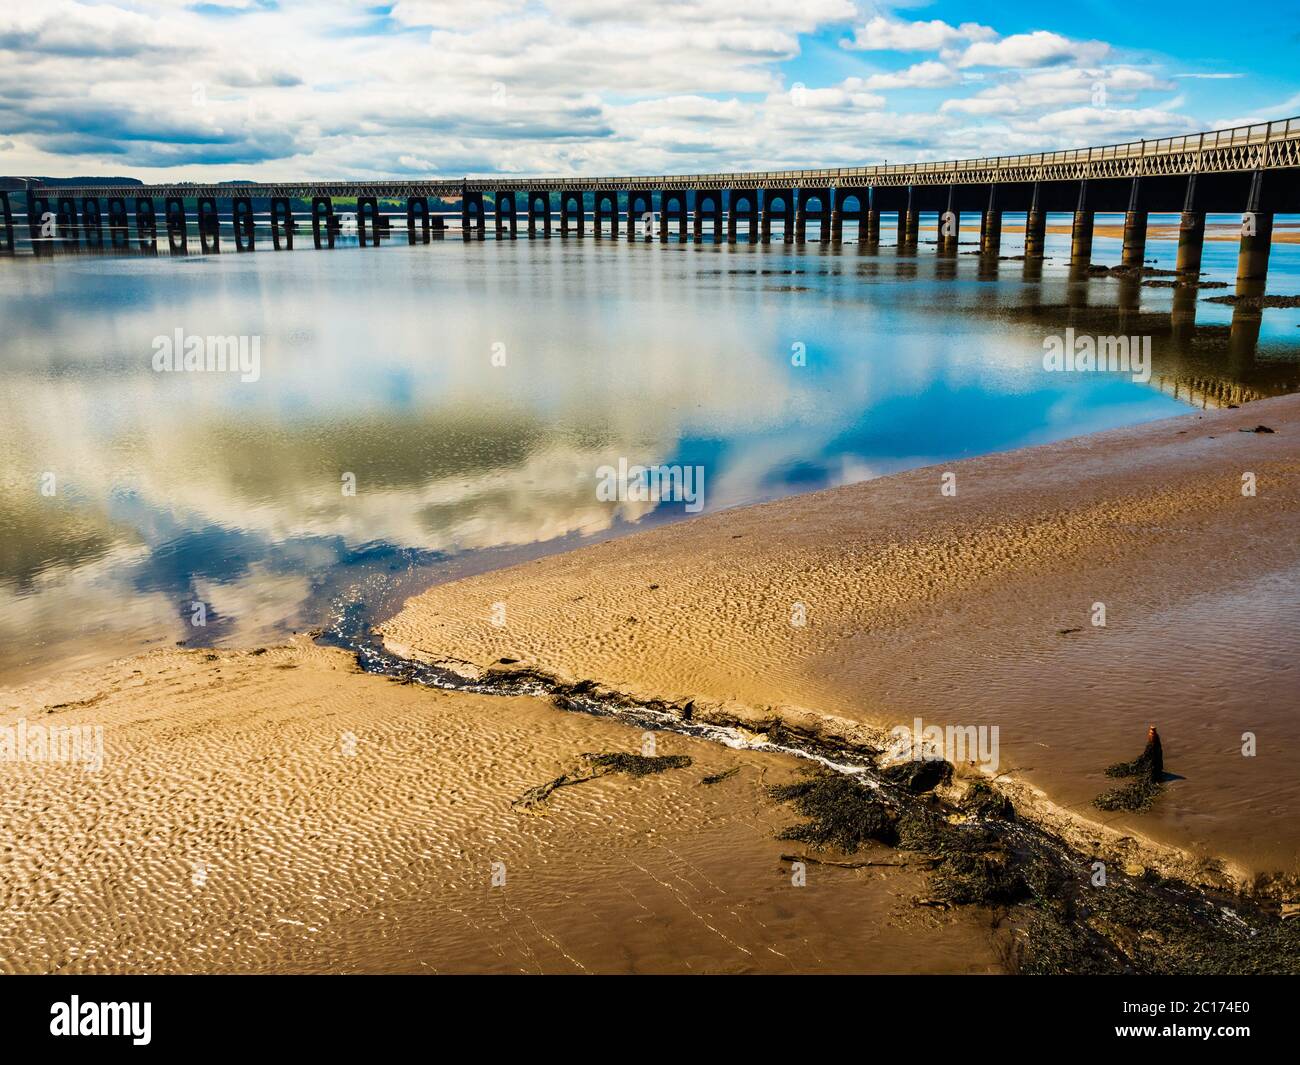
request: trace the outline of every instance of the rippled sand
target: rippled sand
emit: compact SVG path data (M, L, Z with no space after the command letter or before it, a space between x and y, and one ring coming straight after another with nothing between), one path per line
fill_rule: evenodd
M776 831L796 818L767 800L763 785L792 779L801 769L792 759L747 752L669 734L657 734L657 754L687 754L694 764L651 777L610 776L555 792L541 815L510 806L526 789L552 779L584 751L641 752L643 735L628 725L561 711L540 700L443 693L358 673L349 654L302 644L260 652L160 651L34 687L0 691L0 723L102 725L105 763L97 773L72 765L0 761L0 804L7 832L0 846L0 969L6 972L998 972L1002 953L985 913L934 914L910 903L925 888L916 870L809 867L807 887L794 888ZM732 769L737 773L711 786L702 778ZM491 884L496 862L504 863L505 884Z
M383 629L391 648L474 673L509 658L568 681L591 679L619 691L750 717L838 718L880 726L912 721L1000 728L1000 771L1080 818L1077 836L1085 842L1103 819L1116 837L1131 834L1191 854L1208 878L1221 858L1229 875L1300 871L1300 779L1294 753L1300 746L1300 397L1288 396L934 468L709 516L548 559L439 586L414 599ZM1137 755L1152 721L1164 735L1166 768L1179 776L1148 814L1100 815L1089 801L1108 786L1102 767ZM1245 759L1240 747L1244 732L1256 734L1258 754ZM956 473L957 496L940 493L944 470ZM1242 497L1242 474L1257 477L1257 496ZM505 626L491 624L493 603L505 603ZM1106 627L1091 624L1097 602L1106 604ZM1264 422L1275 434L1242 432ZM803 604L807 625L791 624Z

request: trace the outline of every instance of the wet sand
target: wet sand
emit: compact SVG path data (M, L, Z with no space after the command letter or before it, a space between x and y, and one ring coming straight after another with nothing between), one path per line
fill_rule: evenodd
M470 676L494 669L533 669L566 682L589 680L610 689L760 726L778 717L838 736L911 722L999 728L1001 779L1082 847L1101 840L1137 849L1149 862L1184 863L1206 882L1300 872L1300 777L1293 757L1300 739L1300 536L1300 397L1287 396L952 464L717 514L430 589L382 627L388 646L401 655L444 663ZM1101 814L1090 801L1110 785L1102 767L1138 755L1149 723L1160 726L1171 783L1148 814ZM940 495L944 470L956 473L957 496ZM1255 473L1258 495L1242 497L1242 474ZM1242 756L1242 736L1256 735L1256 756ZM1094 603L1105 603L1106 626L1093 626ZM496 603L504 603L505 625L492 624ZM1264 422L1274 434L1242 432ZM802 603L807 625L791 624Z
M357 672L353 655L299 641L294 646L247 652L159 651L0 694L0 724L92 724L104 728L103 767L0 761L0 796L7 832L0 850L0 972L529 972L1001 972L1005 938L980 909L941 913L912 905L925 880L917 869L809 866L807 887L795 887L781 855L800 846L774 837L798 818L766 797L765 786L797 778L804 763L667 733L656 735L657 754L688 755L693 764L647 777L612 775L555 791L539 813L511 806L526 790L556 777L583 752L641 752L642 734L626 724L565 712L543 700L436 691ZM504 864L504 885L491 884L496 862ZM736 772L711 786L704 777ZM882 848L882 862L904 860Z

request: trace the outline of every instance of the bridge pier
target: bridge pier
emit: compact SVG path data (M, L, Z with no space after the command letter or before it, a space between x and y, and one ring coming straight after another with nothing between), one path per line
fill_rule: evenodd
M1080 182L1080 188L1072 223L1070 265L1074 267L1084 267L1090 264L1095 226L1095 214L1088 206L1087 180L1083 178Z
M829 209L831 194L830 188L798 189L795 201L795 242L802 244L807 240L807 224L810 213L817 219L819 227L819 243L829 242L830 236L828 223L831 219L832 213ZM811 200L817 200L818 206L815 211L810 211L807 203Z
M429 244L431 240L431 223L429 203L428 198L423 196L409 196L407 200L406 211L407 220L408 246L413 246L417 243L416 224L416 216L419 215L420 223L420 232L419 243ZM497 227L498 238L500 235L500 221L498 216ZM499 217L500 210L500 196L496 202ZM512 204L513 206L513 194L510 194Z
M618 194L616 190L605 189L594 192L593 209L594 234L597 239L603 239L605 222L609 222L611 239L617 240L619 231L619 217Z
M528 235L531 239L536 236L537 228L537 219L541 219L543 223L543 237L548 240L551 235L551 218L550 191L533 191L528 194Z
M760 238L759 215L759 200L757 190L752 188L741 188L728 191L727 216L727 239L729 244L737 244L738 226L742 213L738 205L742 202L746 205L743 214L747 224L746 241L751 244L756 243Z
M332 198L328 196L315 196L312 200L312 224L314 245L316 249L322 248L322 225L324 229L324 238L329 249L333 249L335 245L336 230L332 205Z
M869 208L866 214L866 222L865 235L860 230L859 243L865 243L872 246L878 246L880 242L881 228L881 212L873 206Z
M1040 205L1040 195L1041 189L1039 183L1035 182L1033 186L1032 201L1026 217L1025 259L1040 259L1044 256L1046 231L1046 213Z
M939 214L937 233L937 252L940 256L949 257L956 255L959 241L960 229L960 215L955 186L949 185L945 210Z
M48 198L29 189L27 193L27 215L29 239L34 255L43 255L52 253L55 246L51 238L53 234L46 234L46 216L57 217L51 210L51 204Z
M157 254L157 221L154 200L150 197L138 197L136 201L136 230L139 249L144 253Z
M1204 211L1198 210L1197 183L1197 175L1193 174L1188 177L1186 193L1180 219L1178 247L1175 268L1179 274L1199 276L1202 259L1206 216Z
M377 198L373 196L358 196L357 202L356 216L359 247L379 247L381 239L380 221Z
M496 240L503 240L507 231L511 240L517 239L518 223L517 197L513 190L497 190L494 200L494 232ZM410 243L414 244L414 232L410 214L411 201L408 199L408 230ZM424 242L429 243L427 232L427 200L425 200L425 231Z
M4 240L3 244L0 248L0 253L13 254L16 248L13 218L8 192L0 189L0 220L2 220Z
M188 249L187 238L187 225L183 198L176 196L167 196L164 202L164 214L169 246L169 251L173 254L186 254Z
M98 196L82 196L82 215L81 234L85 235L87 248L95 247L99 248L104 247L104 220L100 213ZM77 246L78 237L77 222L77 212L74 207L70 213L69 231L72 235L72 246ZM60 214L63 204L60 199Z
M1131 185L1128 209L1125 216L1121 262L1123 266L1140 269L1144 264L1148 221L1144 196L1140 178L1134 177Z
M220 252L220 240L219 217L216 200L211 197L198 197L197 203L198 227L202 254L216 254Z
M291 201L286 197L273 197L270 201L270 225L274 249L278 251L283 249L292 251L294 234L296 227L292 211Z
M467 242L472 239L485 240L485 208L482 193L476 190L470 190L462 189L462 239Z
M1239 248L1237 282L1266 282L1274 222L1268 178L1263 170L1253 172L1246 210L1243 215Z
M59 246L62 251L79 248L79 227L76 203L72 197L62 196L57 199L57 232L61 242Z
M233 234L237 252L255 252L255 229L253 203L249 197L232 197L231 204Z
M652 192L640 190L628 192L627 207L627 241L632 242L637 241L637 227L639 221L643 239L649 242L654 237L654 204Z
M566 238L569 234L571 224L576 217L576 234L579 239L585 237L585 214L583 193L565 190L561 192L561 215L560 234L562 238Z
M129 217L124 198L120 196L109 196L108 201L108 220L109 236L111 244L114 248L129 248Z
M782 219L783 243L792 243L794 238L792 222L791 200L793 199L793 189L770 189L763 192L761 212L761 240L765 245L771 242L772 223L774 216ZM774 213L773 202L779 200L782 206L779 214Z
M1000 253L1002 225L1002 212L998 204L998 188L996 184L990 184L989 195L985 208L981 213L980 230L980 255L986 258L996 258Z
M680 190L669 190L661 193L659 228L659 238L662 243L667 243L669 234L669 213L671 208L676 217L679 243L686 244L688 237L688 216L686 191Z
M702 204L707 201L710 205L708 213L712 220L712 243L721 245L723 238L723 215L722 192L718 190L697 190L695 197L695 208L693 228L693 238L696 244L702 243L703 221L706 212Z

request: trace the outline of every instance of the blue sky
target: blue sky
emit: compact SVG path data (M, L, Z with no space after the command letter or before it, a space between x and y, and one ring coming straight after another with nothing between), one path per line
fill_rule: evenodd
M0 174L107 174L184 178L643 173L844 165L1031 151L1169 135L1300 113L1300 4L1263 0L1238 21L1208 2L1077 0L1073 4L798 0L402 0L385 4L333 0L49 0L0 9Z

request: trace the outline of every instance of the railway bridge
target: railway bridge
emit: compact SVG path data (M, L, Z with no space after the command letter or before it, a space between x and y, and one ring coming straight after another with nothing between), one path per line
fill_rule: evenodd
M998 255L1004 211L1026 215L1025 257L1042 257L1048 212L1072 214L1071 263L1089 262L1096 213L1123 213L1123 265L1142 266L1149 213L1180 213L1177 270L1191 275L1199 272L1207 213L1242 213L1238 280L1261 281L1266 277L1275 214L1300 212L1300 117L1248 126L1152 140L1034 154L844 168L683 175L246 183L48 186L29 180L25 191L27 223L34 253L107 246L157 252L162 232L172 253L187 252L192 217L203 253L221 251L220 204L226 202L237 251L256 250L255 200L269 205L272 245L291 250L298 223L293 204L307 202L314 246L333 247L339 229L334 200L355 197L359 245L376 247L391 231L379 210L380 200L405 200L408 243L429 242L442 225L430 210L431 198L459 201L463 240L483 240L490 225L498 239L586 237L588 205L596 238L697 241L715 242L771 242L778 221L781 241L806 242L809 222L817 222L817 241L841 242L849 220L858 243L879 243L887 219L901 247L917 245L922 215L937 216L939 254L956 254L963 214L979 214L979 253ZM14 214L9 192L0 191L0 254L16 250Z

